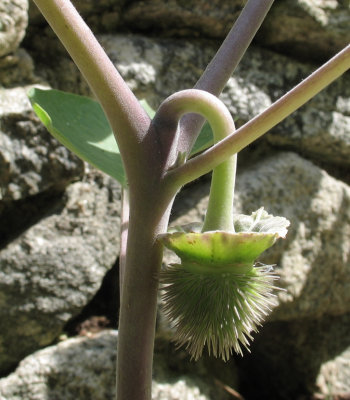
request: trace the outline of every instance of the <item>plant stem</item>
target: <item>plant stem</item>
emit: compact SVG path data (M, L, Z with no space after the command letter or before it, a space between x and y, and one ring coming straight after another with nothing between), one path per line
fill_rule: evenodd
M157 240L158 234L166 232L170 210L171 199L162 197L159 187L150 187L148 192L144 196L142 200L136 198L131 191L130 196L130 214L127 253L120 310L117 355L117 400L151 400L152 375L152 366L155 332L156 312L157 308L158 274L161 266L162 256L162 246Z
M210 191L208 206L202 230L202 232L216 230L220 230L230 232L234 232L233 217L233 205L235 182L236 175L237 153L218 166L213 170ZM225 124L225 125L214 130L213 129L214 139L214 143L216 143L228 136L232 131L231 124Z
M196 84L194 88L207 91L217 96L221 93L224 87L236 68L265 18L274 1L275 0L248 0L246 4L238 18L214 57ZM184 117L181 123L181 141L179 145L179 151L189 153L197 137L204 122L203 117L191 114Z
M127 252L120 311L117 364L117 400L151 400L152 367L155 327L158 283L157 278L161 264L162 256L162 245L156 240L159 234L166 232L172 202L179 186L168 181L164 185L162 173L149 181L130 185L130 216ZM220 100L206 92L195 90L187 90L173 95L164 101L158 110L152 122L150 133L163 151L166 156L162 162L164 166L176 158L176 129L181 116L188 112L199 112L207 118L214 131L219 135L223 132L231 132L235 127L231 116L227 109ZM162 127L169 127L169 131L163 132ZM165 137L158 136L165 132Z
M129 179L138 169L135 159L141 158L143 149L140 143L147 132L150 124L149 118L132 92L128 87L94 36L77 11L69 0L33 0L65 47L82 73L101 104L107 116L117 140L122 155L125 168Z
M175 168L169 170L164 179L168 179L172 182L177 181L179 185L183 185L207 173L220 164L233 154L237 153L272 128L313 97L350 68L350 45L345 48L317 70L260 114L241 127L233 133L206 151L190 160L186 163Z
M235 154L226 161L217 166L213 171L208 206L202 230L202 232L217 230L220 230L230 232L234 232L233 219L233 203L235 182L237 154Z
M175 133L178 124L182 117L187 113L191 112L199 114L207 119L213 130L215 143L224 138L235 129L233 120L229 112L222 102L214 96L205 91L201 91L194 89L178 92L166 99L159 108L153 120L152 124L162 126L170 126ZM212 182L210 191L209 204L203 228L204 231L220 229L222 230L233 231L233 202L236 168L236 155L233 155L227 160L215 168L213 172ZM172 160L176 160L177 146L177 140L173 141L169 156Z
M189 113L195 113L204 117L209 123L214 133L214 137L218 139L226 136L228 132L232 132L235 128L233 120L226 106L215 96L205 91L194 89L188 89L176 93L170 96L161 104L154 117L152 123L155 127L160 126L169 126L173 132L177 132L177 127L182 117ZM168 151L168 158L174 162L172 166L168 160L168 168L171 170L176 169L176 158L182 154L178 151L179 145L177 137L168 143L171 131L169 129L163 143L167 143ZM175 181L173 183L170 178L165 184L178 190L182 185Z

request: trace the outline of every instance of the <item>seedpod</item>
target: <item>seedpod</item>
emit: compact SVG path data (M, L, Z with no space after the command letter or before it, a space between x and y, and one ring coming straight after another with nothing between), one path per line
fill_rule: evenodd
M170 264L160 274L160 281L163 291L164 311L175 327L175 340L179 346L184 345L194 359L198 359L201 355L204 347L207 346L209 353L224 360L228 360L233 351L242 355L242 346L248 349L251 332L255 332L276 302L274 292L274 282L278 277L274 274L272 266L254 262L261 253L273 245L278 237L285 237L289 221L281 217L274 217L260 209L250 216L240 215L234 217L235 232L218 231L199 232L194 225L186 226L175 232L161 235L160 239L164 245L175 252L181 260L181 264Z

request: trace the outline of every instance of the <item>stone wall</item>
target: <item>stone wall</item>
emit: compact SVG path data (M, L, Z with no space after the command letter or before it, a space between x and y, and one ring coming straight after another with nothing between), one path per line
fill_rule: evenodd
M58 338L64 339L76 322L85 318L97 297L103 305L109 302L99 290L117 261L120 214L120 188L118 184L81 161L53 139L42 126L30 107L26 93L31 86L40 85L90 95L88 86L33 4L23 0L4 0L0 6L0 322L0 400L39 399L112 399L116 333L110 329L98 334L87 332L88 337L69 338L57 345ZM335 398L350 392L350 89L350 77L347 73L286 120L240 154L236 196L236 211L249 213L263 206L271 213L285 216L292 221L288 238L266 253L261 261L275 264L284 292L278 292L278 304L254 341L251 352L226 364L205 358L194 367L182 350L175 352L168 339L171 331L160 313L156 351L154 398L232 399L232 387L249 399ZM102 0L75 0L75 4L94 32L126 81L140 99L144 98L156 108L164 98L175 91L192 87L215 52L242 8L243 1L205 0ZM350 41L349 4L343 0L277 0L252 45L221 95L239 126L267 107ZM204 178L182 190L175 203L172 224L203 220L208 198L209 178ZM118 281L108 283L117 290ZM89 357L97 361L89 364Z

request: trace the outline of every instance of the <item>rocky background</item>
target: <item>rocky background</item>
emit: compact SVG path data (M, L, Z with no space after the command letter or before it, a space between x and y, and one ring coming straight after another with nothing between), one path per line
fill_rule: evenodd
M120 187L116 182L85 164L50 137L30 108L26 93L31 86L44 85L81 94L90 94L87 85L33 4L25 0L2 0L0 4L0 322L0 400L27 400L114 399L118 306L118 236L120 221ZM347 73L273 130L240 154L236 201L237 212L250 213L263 205L270 213L284 216L292 221L288 238L266 253L262 261L275 265L285 291L277 293L279 302L244 358L236 357L227 363L205 357L197 363L191 362L183 350L176 351L170 341L171 331L160 314L156 346L153 399L350 399L350 77ZM76 5L135 94L157 107L164 98L175 91L192 87L224 38L245 2L240 0L75 0ZM350 41L350 5L348 0L277 0L248 52L221 96L239 126L264 109ZM206 207L210 179L206 177L183 189L174 206L173 224L202 220Z

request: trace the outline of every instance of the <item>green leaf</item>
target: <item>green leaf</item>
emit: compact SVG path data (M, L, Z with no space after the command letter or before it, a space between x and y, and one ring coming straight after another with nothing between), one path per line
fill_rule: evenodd
M34 88L27 92L34 110L47 129L56 139L81 158L120 182L122 186L127 187L127 181L119 149L108 121L100 104L94 100L87 97L52 89L42 89ZM214 142L210 126L206 122L192 150L191 155L204 150ZM141 105L152 119L156 113L145 100L140 100Z
M155 111L148 103L145 99L140 100L140 102L141 105L144 109L150 118L153 119L154 116L156 112Z
M42 122L51 134L59 141L78 156L112 177L118 181L125 187L127 183L120 153L111 128L102 108L99 103L89 98L56 90L45 90L34 88L29 91L28 95L34 110Z
M207 121L203 127L191 151L190 155L192 156L199 152L204 151L204 150L212 145L214 141L213 140L213 133L211 128Z
M236 232L253 232L268 233L272 233L276 235L276 237L284 238L287 233L287 229L290 225L290 221L283 217L270 215L262 207L254 212L249 216L240 214L234 215L234 226Z

